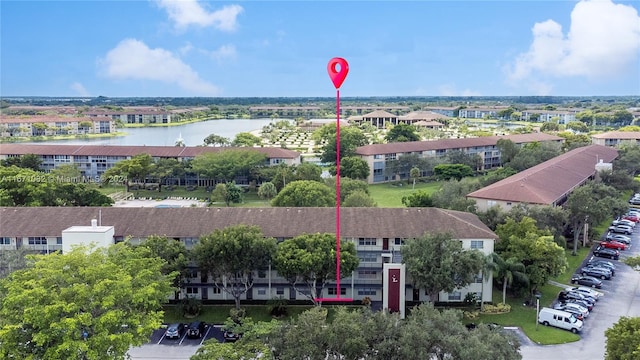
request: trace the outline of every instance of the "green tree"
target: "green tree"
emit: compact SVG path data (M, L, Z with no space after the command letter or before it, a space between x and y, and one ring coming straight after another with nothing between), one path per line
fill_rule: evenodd
M277 195L277 190L274 184L270 182L265 182L260 185L257 195L262 199L271 199Z
M512 140L506 139L497 139L496 146L500 152L501 161L503 165L508 163L514 159L520 150L516 144Z
M460 181L452 180L444 182L439 190L431 194L434 207L470 212L476 212L476 204L474 200L466 198L466 195L480 188L481 186L477 178L464 178Z
M367 195L370 196L369 186L367 182L362 180L353 179L346 177L342 177L340 180L340 197L341 201L345 201L348 196L355 192L363 192ZM326 179L324 183L332 189L336 188L336 178L330 178Z
M243 341L239 343L220 343L217 339L213 339L204 342L198 349L194 355L190 357L190 360L241 360L258 359L266 354L270 354L271 351L267 345L256 342L251 342L247 343Z
M295 174L295 180L311 180L321 182L322 180L321 173L322 175L322 168L318 165L311 163L306 162L298 165L294 168Z
M322 292L329 282L336 279L336 236L328 233L318 234L304 234L285 240L279 244L274 261L275 267L279 275L287 279L297 292L309 298L316 306L322 305L317 299L322 296ZM342 242L340 246L340 272L341 278L349 277L359 264L354 242Z
M263 142L261 138L248 132L241 132L237 134L235 138L231 144L232 146L243 147L252 147L255 145L259 145Z
M545 132L556 132L560 130L560 126L558 123L550 122L546 122L540 127L540 131Z
M580 121L571 121L573 122L569 122L566 127L569 129L579 132L581 132L585 133L589 131L589 127L584 123Z
M605 360L632 360L640 357L640 317L631 317L623 316L610 328L605 331L605 335L607 339L606 343Z
M29 259L27 258L28 252L23 246L15 250L4 250L0 251L0 279L7 277L8 275L17 270L25 268L29 265Z
M161 192L162 185L165 183L168 178L178 176L184 171L184 165L175 158L158 158L153 164L150 172L150 176L158 180L158 191Z
M417 167L421 169L427 174L431 171L438 160L435 159L425 158L417 154L405 154L394 160L385 160L385 175L391 177L395 177L396 175L403 174L409 175L412 168Z
M357 190L350 193L345 199L342 205L345 207L376 207L376 203L374 199L366 192L361 190Z
M634 145L626 145L622 146L619 150L619 154L618 158L614 161L614 165L616 169L622 170L626 171L629 175L634 176L640 173L640 145Z
M7 278L0 281L0 293L5 294L0 300L0 358L49 359L123 359L131 346L138 346L147 342L153 330L157 329L162 323L162 307L172 290L170 278L160 272L164 261L152 256L146 249L134 249L122 244L116 244L106 248L91 248L78 247L65 254L35 255L33 265L14 272Z
M42 163L41 159L38 155L32 154L27 154L17 157L11 157L0 161L0 165L7 167L14 165L21 168L30 169L34 171L41 171L40 167Z
M618 192L615 188L600 183L590 182L573 191L569 196L564 208L568 211L568 220L573 229L574 237L573 256L577 254L578 243L581 232L586 224L598 224L607 219L624 212L628 206L624 201L620 200ZM584 237L589 234L583 234Z
M613 113L612 118L612 122L617 126L625 126L630 125L632 124L634 119L633 114L626 110L618 110Z
M462 288L473 282L476 275L481 272L484 261L484 256L479 250L464 250L461 242L453 239L451 234L441 233L427 234L420 238L407 240L401 249L402 260L406 265L408 273L414 281L415 287L425 289L431 302L437 302L440 291L450 292L457 288Z
M417 129L413 125L405 124L401 123L394 126L390 129L384 139L389 143L398 142L404 142L419 141L420 137L417 132Z
M182 280L185 276L191 257L190 253L183 242L170 239L165 236L152 235L148 237L137 246L147 248L153 256L160 258L164 261L161 269L161 273L169 277L174 276L172 279L174 287L179 288Z
M465 177L473 176L473 171L468 165L458 164L441 164L434 167L434 173L439 179L448 180L453 179L460 180Z
M225 184L220 183L216 185L216 186L212 192L212 200L220 201L224 201L227 207L232 203L238 203L242 202L242 189L233 183L229 182Z
M329 207L335 205L335 194L333 190L326 185L315 181L299 180L301 181L294 181L285 186L271 202L272 206L281 207Z
M353 179L360 179L364 180L368 177L370 172L370 168L366 161L358 157L342 157L340 164L340 168L341 176L346 177Z
M517 171L521 171L529 168L560 155L561 149L559 144L551 143L529 143L524 146L511 161L507 163L503 162L503 166L508 166Z
M426 191L422 190L417 191L410 194L402 197L402 204L408 207L433 207L433 202L430 194Z
M504 259L497 253L493 253L493 263L496 264L496 271L493 275L502 282L503 290L502 303L506 304L506 292L508 287L512 284L514 280L524 283L528 283L528 278L525 271L526 271L525 265L518 261L514 258Z
M341 127L340 142L340 160L345 157L351 157L355 155L356 148L367 144L368 142L366 137L362 131L356 127L352 126ZM322 131L322 139L325 143L322 149L321 162L336 164L337 154L336 130L336 124L327 124L317 131Z
M82 175L79 169L77 164L62 164L57 166L52 170L48 173L55 179L59 179L64 182L79 181Z
M205 137L203 142L205 146L222 146L220 147L228 146L230 145L230 141L229 139L219 135L213 134L211 134L206 137Z
M195 157L191 163L193 171L210 179L220 180L224 182L229 182L234 181L237 176L249 176L253 169L264 165L267 159L266 155L254 150L247 150L228 150L212 153L204 153Z
M126 191L129 191L130 181L145 183L152 170L153 164L153 158L148 154L143 153L134 156L130 159L120 161L110 168L104 173L102 178L105 183L109 183L111 179L120 178L125 178Z
M216 287L233 297L236 309L240 309L240 297L252 288L254 280L254 272L267 267L276 247L275 239L265 237L258 226L236 225L216 230L210 234L201 237L199 243L194 247L193 252L196 263L201 270L212 275Z
M449 164L462 164L467 166L474 171L479 170L482 166L483 161L479 154L470 154L459 150L447 151L445 162Z

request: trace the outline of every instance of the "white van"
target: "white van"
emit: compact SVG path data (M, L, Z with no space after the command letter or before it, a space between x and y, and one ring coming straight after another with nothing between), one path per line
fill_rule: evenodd
M545 307L540 310L538 318L538 322L546 326L552 326L564 329L576 333L582 331L583 326L583 322L579 320L572 314L561 310L557 310L550 308Z

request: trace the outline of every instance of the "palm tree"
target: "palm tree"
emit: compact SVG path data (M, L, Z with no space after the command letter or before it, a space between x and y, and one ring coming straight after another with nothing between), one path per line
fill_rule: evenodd
M484 284L488 279L494 272L498 271L498 265L494 260L495 252L486 256L485 259L482 270L481 296L480 297L480 310L483 311L484 309L484 303L483 299L484 291Z
M528 283L529 281L527 274L525 272L525 265L520 262L515 258L511 258L504 260L498 253L492 253L493 261L497 267L496 277L503 279L503 304L506 304L506 288L512 284L514 279L523 282Z

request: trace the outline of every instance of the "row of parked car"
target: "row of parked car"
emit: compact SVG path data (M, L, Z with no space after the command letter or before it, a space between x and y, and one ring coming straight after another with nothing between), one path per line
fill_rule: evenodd
M640 210L632 208L624 215L614 220L605 237L593 251L594 256L572 276L571 283L578 286L567 288L560 292L557 299L552 308L542 308L538 316L538 322L549 326L553 326L571 331L575 333L580 332L584 325L583 321L586 320L601 295L602 294L594 289L602 287L603 281L610 280L616 275L616 265L611 261L619 259L620 252L629 249L632 241L630 235L634 232L636 225L640 220Z
M635 193L629 200L629 204L632 205L640 205L640 193Z
M194 321L189 324L179 323L175 323L168 325L164 335L165 338L172 339L182 339L185 335L189 338L201 338L205 336L208 325L204 322L200 321ZM231 331L225 330L223 333L224 342L236 342L241 336L241 334L237 334Z

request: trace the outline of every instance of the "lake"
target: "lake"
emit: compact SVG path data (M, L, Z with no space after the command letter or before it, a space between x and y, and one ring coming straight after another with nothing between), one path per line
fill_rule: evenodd
M48 144L61 144L76 145L80 144L103 145L135 145L158 146L174 146L177 139L181 136L185 145L190 146L202 145L204 138L211 134L219 135L227 138L233 140L238 133L259 130L270 123L279 120L265 119L221 119L219 120L211 120L175 126L157 127L131 128L118 129L118 131L127 132L126 136L87 139L54 140L45 142Z

